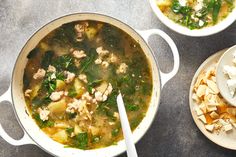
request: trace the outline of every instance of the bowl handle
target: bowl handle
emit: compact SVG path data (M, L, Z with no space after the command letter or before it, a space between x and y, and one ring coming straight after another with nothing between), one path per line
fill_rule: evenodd
M170 73L165 73L160 70L161 82L162 89L166 83L172 78L175 76L178 71L180 63L179 55L178 50L174 42L166 33L161 30L157 29L151 29L149 30L145 30L139 31L141 30L136 30L143 38L147 43L150 36L154 35L158 35L164 39L168 44L170 47L172 51L174 60L174 64L173 68Z
M18 140L16 140L11 137L6 133L1 124L0 125L0 136L6 141L10 144L16 146L24 145L29 144L35 144L32 140L27 134L24 130L24 134L22 138ZM11 85L6 92L2 95L0 97L0 103L4 101L7 101L11 103L12 105L11 89Z

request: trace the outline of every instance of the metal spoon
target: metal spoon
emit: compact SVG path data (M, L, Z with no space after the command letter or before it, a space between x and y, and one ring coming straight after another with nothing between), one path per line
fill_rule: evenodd
M127 150L127 153L128 157L138 157L137 153L133 139L132 133L129 123L125 108L121 93L117 96L117 101L118 107L120 118L122 129L125 141Z

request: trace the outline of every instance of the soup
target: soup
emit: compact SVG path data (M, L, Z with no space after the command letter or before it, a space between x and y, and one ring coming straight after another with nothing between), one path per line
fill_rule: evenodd
M123 31L109 24L95 21L79 21L65 24L56 29L43 38L33 50L27 55L28 61L24 73L23 81L24 85L23 89L26 103L31 115L41 129L50 137L54 140L67 146L82 149L92 149L104 147L115 144L123 138L116 100L119 91L122 93L129 120L132 130L136 128L142 120L149 106L153 88L151 68L149 63L143 51L138 43L131 37Z
M160 9L163 13L165 15L172 20L180 24L189 28L190 29L200 29L204 27L211 26L212 26L223 20L225 18L231 13L235 6L236 1L234 0L157 0L157 4Z

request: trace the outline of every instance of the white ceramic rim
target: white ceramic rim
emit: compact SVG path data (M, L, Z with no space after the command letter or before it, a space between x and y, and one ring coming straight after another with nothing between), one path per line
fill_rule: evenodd
M189 108L193 119L195 123L198 128L205 136L207 138L214 143L222 147L229 149L236 150L236 129L233 130L232 134L229 134L222 132L218 135L214 133L214 134L209 132L205 129L204 125L198 118L194 109L196 103L192 100L193 88L197 78L201 72L209 68L208 65L212 65L214 61L217 65L217 63L220 57L227 49L222 49L224 50L219 51L206 59L200 66L195 73L190 86L189 97Z
M223 71L224 65L228 65L232 66L234 65L233 60L233 53L235 53L236 47L236 45L235 45L231 47L226 51L224 53L220 58L218 62L218 65L216 71L216 82L220 92L224 99L231 105L236 107L236 97L232 97L231 95L228 87L227 84L228 77L225 75Z
M121 30L123 30L140 43L141 46L144 51L146 50L145 54L150 61L153 75L153 91L152 98L147 114L143 120L137 128L133 133L135 142L139 141L146 132L154 119L159 106L161 87L177 73L179 66L179 58L178 51L174 43L169 36L160 30L155 29L146 31L141 31L140 30L138 34L134 29L120 21L112 17L105 15L94 13L75 13L58 18L48 23L41 28L35 33L31 37L26 43L21 52L17 58L12 75L11 85L5 94L0 97L0 102L5 100L13 103L13 108L18 121L22 128L25 134L22 139L16 140L12 139L4 130L0 123L0 134L9 144L16 145L35 144L47 152L55 156L65 157L69 155L71 157L79 155L82 156L93 156L98 157L115 156L125 151L125 147L124 140L120 141L117 146L111 146L99 149L91 150L82 150L71 148L64 148L64 145L58 143L54 141L39 129L34 120L25 113L25 109L24 111L22 105L23 103L25 108L25 102L21 100L24 98L22 90L17 93L16 88L22 87L22 82L18 80L23 77L23 71L22 67L24 68L26 63L20 64L21 60L25 60L28 53L33 48L28 49L29 46L40 32L43 32L48 27L52 25L56 25L57 21L64 20L68 22L63 22L60 24L68 23L73 21L86 20L93 20L100 21L114 25L117 27L121 26L126 28ZM157 62L155 56L151 50L147 43L148 38L154 34L159 35L165 39L168 43L173 51L174 61L174 66L173 70L169 73L164 73L159 70ZM84 19L79 19L80 16L88 16ZM140 34L141 34L145 37L143 39ZM60 26L58 26L51 30L53 30ZM30 46L34 48L37 44L33 46ZM36 41L39 42L42 38ZM74 19L68 21L70 18ZM104 18L107 20L100 20ZM15 78L18 78L17 82ZM161 79L163 81L161 84Z
M205 27L201 29L195 30L191 30L171 20L166 16L163 14L159 8L156 3L157 0L149 0L149 2L153 11L160 20L163 23L172 30L183 35L185 35L195 37L200 37L212 35L224 30L225 29L231 25L235 20L236 22L236 5L235 8L233 10L224 20L213 26L207 27Z

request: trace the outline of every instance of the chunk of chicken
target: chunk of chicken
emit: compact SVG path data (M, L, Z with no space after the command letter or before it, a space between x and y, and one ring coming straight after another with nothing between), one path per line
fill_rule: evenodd
M38 70L33 76L34 79L41 79L45 76L46 72L44 69L38 69Z

